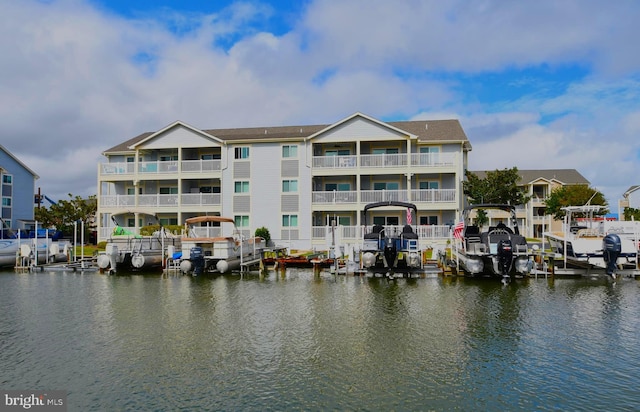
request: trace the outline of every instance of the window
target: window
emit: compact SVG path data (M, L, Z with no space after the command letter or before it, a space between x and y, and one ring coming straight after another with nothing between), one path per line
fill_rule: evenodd
M249 216L243 215L238 215L234 216L235 225L240 228L241 227L249 227Z
M376 225L398 225L399 223L399 218L396 216L374 216L373 220L373 224Z
M282 190L284 192L297 192L298 190L297 180L285 180L283 181Z
M396 182L375 182L374 185L374 190L399 190L399 184Z
M419 224L422 225L437 225L438 223L438 216L420 216L419 220Z
M234 192L237 193L248 193L249 191L249 182L247 181L237 181L239 182L235 182Z
M215 153L213 154L202 154L201 156L201 160L219 160L221 159L221 155L219 154L215 154Z
M163 195L170 194L177 194L178 192L178 188L176 187L160 187L159 192L161 194L165 194Z
M431 146L428 146L424 147L420 147L420 153L438 153L440 152L440 148L438 147Z
M297 156L297 145L286 145L282 147L282 157L285 158L296 158Z
M178 160L178 156L176 155L163 155L165 156L160 156L160 161L176 161Z
M2 206L9 207L10 207L12 203L11 202L12 199L9 197L3 197L2 200Z
M2 183L5 184L12 184L12 175L4 174L2 174Z
M350 226L351 224L351 218L348 216L338 216L338 225L346 226Z
M282 226L285 227L297 227L298 225L298 216L296 215L283 215L282 218Z
M350 183L329 183L325 184L325 191L350 191L351 187Z
M158 220L162 226L174 225L178 225L177 218L162 218Z
M325 156L346 156L350 155L350 150L348 149L344 149L340 150L328 150L325 152Z
M235 150L235 159L248 159L249 157L249 147L236 147Z
M399 152L400 151L396 148L375 148L372 150L372 154L376 155L377 154L398 154Z
M439 187L439 182L435 181L421 181L419 184L419 188L422 189L438 189Z

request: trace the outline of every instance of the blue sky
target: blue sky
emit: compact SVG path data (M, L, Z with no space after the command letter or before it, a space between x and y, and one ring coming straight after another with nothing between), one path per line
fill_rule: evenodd
M383 120L459 119L471 142L470 165L471 170L576 168L606 196L614 213L624 190L640 182L640 56L634 44L640 33L636 20L640 13L640 2L622 0L608 3L592 0L541 0L533 2L507 2L500 0L395 0L222 1L0 0L1 102L0 134L3 145L42 177L36 183L51 198L65 198L67 193L87 195L96 193L97 167L102 151L143 132L157 130L178 119L202 128L334 123L358 111Z

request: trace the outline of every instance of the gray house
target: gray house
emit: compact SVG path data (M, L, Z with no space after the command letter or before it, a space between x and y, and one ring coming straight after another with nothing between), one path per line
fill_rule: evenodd
M2 202L2 206L0 216L4 222L2 228L23 229L32 229L34 218L34 204L35 180L40 177L0 144L0 178Z

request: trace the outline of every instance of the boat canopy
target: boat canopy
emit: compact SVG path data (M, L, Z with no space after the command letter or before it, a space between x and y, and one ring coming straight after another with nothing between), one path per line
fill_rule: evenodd
M399 201L384 201L380 202L369 203L365 206L363 210L364 216L364 221L365 227L367 224L367 211L374 208L384 207L391 206L406 208L413 209L415 215L417 216L417 212L418 210L416 205L412 203L405 202Z
M199 216L195 217L186 219L185 223L188 225L199 223L210 223L214 222L221 223L235 223L234 219L226 217L216 216Z

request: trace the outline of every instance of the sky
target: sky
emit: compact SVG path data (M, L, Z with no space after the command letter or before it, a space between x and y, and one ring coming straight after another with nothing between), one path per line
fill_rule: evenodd
M200 129L261 126L331 124L358 112L384 121L458 119L473 147L468 159L470 170L523 169L576 169L605 195L614 213L624 191L640 182L640 55L635 41L640 38L640 1L548 0L524 1L484 0L318 0L290 1L161 0L0 0L0 143L39 176L35 186L53 200L97 194L97 165L106 160L102 152L143 132L156 131L178 120Z

